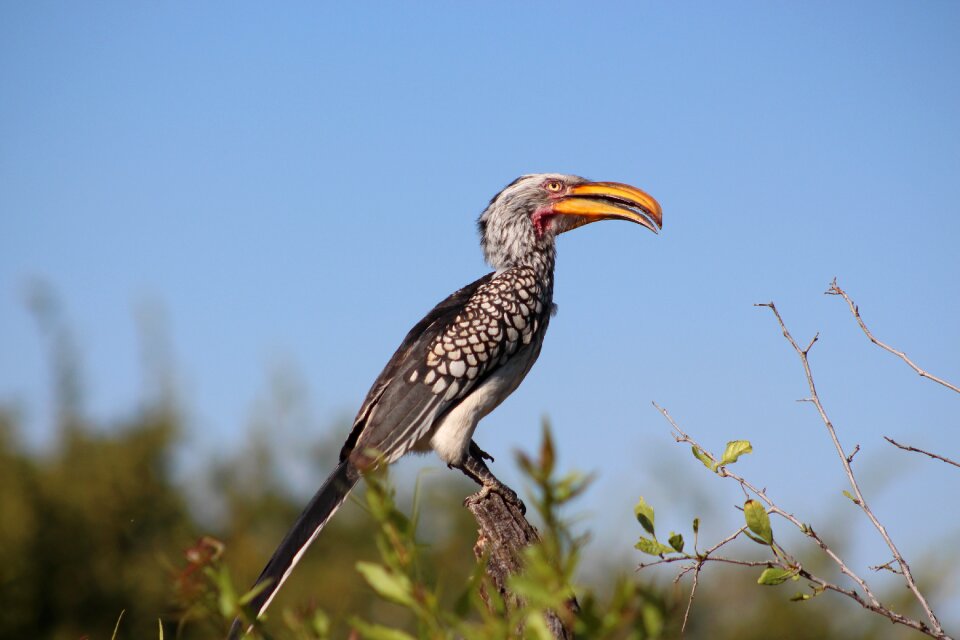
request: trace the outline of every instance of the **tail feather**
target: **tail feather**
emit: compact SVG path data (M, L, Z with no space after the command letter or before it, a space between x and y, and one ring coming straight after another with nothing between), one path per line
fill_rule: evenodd
M326 524L343 503L360 476L359 472L348 460L344 460L335 469L316 493L287 533L256 581L253 587L266 583L265 587L251 600L249 607L258 619L263 614L278 591L308 548ZM241 637L242 621L238 618L233 621L227 640L235 640Z

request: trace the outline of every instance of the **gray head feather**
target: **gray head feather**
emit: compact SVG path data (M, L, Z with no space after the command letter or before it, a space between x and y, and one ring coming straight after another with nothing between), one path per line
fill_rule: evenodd
M540 209L550 205L550 195L544 188L544 184L552 180L559 180L568 185L584 183L586 179L571 175L547 173L521 176L508 185L494 197L478 219L478 227L485 259L493 267L499 270L525 263L536 256L547 257L552 265L555 248L555 237L558 230L551 225L538 234L532 217Z

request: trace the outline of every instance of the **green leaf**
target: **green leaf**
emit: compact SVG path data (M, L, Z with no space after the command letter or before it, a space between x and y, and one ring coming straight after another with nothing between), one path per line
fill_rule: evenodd
M118 633L121 621L125 612L125 609L120 611L120 613L116 622L115 625L112 636L111 635L111 640L116 640Z
M712 471L716 471L718 465L703 451L698 447L696 445L692 445L691 449L694 456L703 463L706 467Z
M792 596L791 595L790 601L803 601L811 599L815 596L814 595L801 592L798 592Z
M767 567L761 574L757 581L759 585L773 586L781 584L793 577L797 573L796 569L789 570L778 567Z
M220 612L223 617L233 617L236 613L238 606L238 601L234 587L225 566L217 569L210 567L212 577L217 589L218 595L218 607Z
M542 439L540 453L540 469L544 477L548 477L552 474L554 467L556 458L555 453L555 449L549 423L545 419L542 426Z
M526 616L524 628L524 637L531 637L540 640L553 640L555 637L547 625L542 611L532 611Z
M747 537L758 544L765 546L771 546L767 542L758 537L753 534L749 530L745 530L744 533Z
M306 627L313 631L314 636L317 640L329 638L330 636L331 624L329 616L321 610L317 609L305 620ZM286 610L285 615L291 611Z
M267 580L257 585L256 585L238 599L237 604L241 606L246 606L259 594L272 584L272 580Z
M518 452L516 455L517 462L523 472L534 479L536 476L536 471L535 466L531 458L522 452Z
M860 501L853 495L848 491L847 490L843 490L843 495L849 499L855 504L860 505Z
M415 640L414 637L403 631L380 625L365 622L357 618L351 618L350 625L364 638L370 640Z
M558 503L565 503L575 498L584 492L588 488L594 477L593 475L585 476L577 472L571 472L558 481L555 488L555 498Z
M650 555L659 556L664 554L671 553L673 549L657 541L641 536L639 540L635 545L635 548Z
M467 617L471 609L475 596L479 596L478 592L481 587L487 565L487 557L484 555L484 560L476 562L464 589L454 602L453 607L454 612L458 617L462 619Z
M558 599L549 584L545 583L544 581L531 576L515 574L508 578L508 585L511 591L529 601L548 606L555 604Z
M356 568L375 591L384 598L402 605L414 605L415 601L412 594L412 584L407 576L390 571L379 564L361 561L356 563Z
M769 517L762 504L754 500L747 500L744 505L744 516L749 529L768 545L772 544L773 540L772 530Z
M683 535L672 532L668 540L669 543L672 548L679 553L683 553L684 543Z
M636 517L641 525L650 535L654 535L654 521L655 519L654 510L650 505L646 503L645 499L641 496L634 509Z
M661 637L662 632L665 625L664 614L660 607L656 604L652 603L647 603L642 610L643 627L646 633L643 637L656 638Z
M744 455L752 452L752 446L750 442L745 440L735 440L727 443L726 448L718 465L727 465L735 463L741 455Z

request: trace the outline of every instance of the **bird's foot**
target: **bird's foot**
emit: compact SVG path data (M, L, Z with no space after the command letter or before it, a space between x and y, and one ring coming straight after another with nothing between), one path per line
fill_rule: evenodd
M492 493L499 495L505 502L517 508L522 514L526 514L526 507L524 503L513 490L501 482L497 481L496 483L484 484L478 492L468 497L464 502L479 502L483 500Z
M468 454L459 465L447 465L457 468L481 486L481 490L467 499L478 501L487 497L491 492L500 495L507 503L515 506L523 515L527 512L524 504L514 491L497 479L489 469L483 460L482 451L472 442Z
M488 460L491 462L495 461L494 457L480 448L475 442L471 440L469 447L469 453L472 457L479 458L482 460Z

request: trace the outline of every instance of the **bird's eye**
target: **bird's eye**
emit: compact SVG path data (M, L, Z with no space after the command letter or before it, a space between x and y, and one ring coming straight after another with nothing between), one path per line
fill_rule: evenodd
M553 193L557 193L563 190L563 185L561 181L557 180L549 180L544 184L544 188L548 191Z

